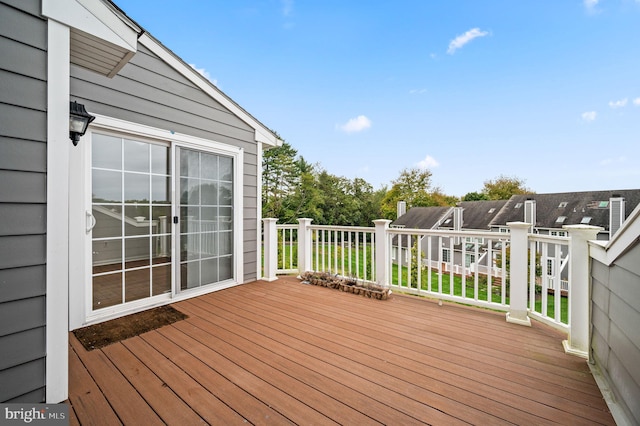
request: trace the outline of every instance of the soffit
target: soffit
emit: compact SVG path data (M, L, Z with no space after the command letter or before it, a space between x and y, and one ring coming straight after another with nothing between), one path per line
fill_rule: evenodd
M43 0L42 7L42 14L47 17L70 27L70 62L108 77L113 77L128 61L136 53L138 36L141 30L137 25L109 3L98 0Z

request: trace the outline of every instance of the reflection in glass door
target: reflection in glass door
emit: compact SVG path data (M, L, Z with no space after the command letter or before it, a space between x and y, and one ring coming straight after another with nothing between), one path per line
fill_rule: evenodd
M92 234L92 310L103 308L171 292L171 191L170 150L168 145L151 143L93 133L92 138L92 212L95 222Z
M177 148L179 179L178 185L180 234L179 233L180 258L179 289L185 290L223 281L233 278L233 214L232 210L233 194L233 163L232 158L205 152L181 148Z

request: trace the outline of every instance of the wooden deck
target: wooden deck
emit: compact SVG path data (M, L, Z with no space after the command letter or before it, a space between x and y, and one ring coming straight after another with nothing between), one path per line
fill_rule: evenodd
M389 301L378 301L325 288L306 285L287 277L271 283L257 282L217 292L172 305L191 317L172 325L87 353L71 333L70 366L70 397L72 424L164 424L349 424L537 424L615 424L584 360L563 353L560 333L535 322L531 328L505 323L504 314L445 303L442 307L433 301L395 294Z

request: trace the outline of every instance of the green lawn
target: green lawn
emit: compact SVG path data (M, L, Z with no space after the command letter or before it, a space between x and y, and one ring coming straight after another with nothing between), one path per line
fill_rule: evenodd
M316 253L316 248L314 243L311 268L328 271L331 261L331 272L346 276L357 276L365 279L364 262L365 251L361 244L358 249L358 261L356 266L356 249L352 246L350 259L346 259L349 252L347 247L344 248L345 255L344 270L342 263L342 247L338 245L337 260L337 265L335 264L336 256L334 245L324 244L324 269L320 253ZM297 269L297 244L285 244L283 253L281 242L278 246L278 268L285 269ZM488 288L486 276L479 276L477 298L481 301L488 301ZM467 276L464 291L465 298L475 299L474 276ZM501 286L492 279L491 296L491 303L502 303ZM454 275L453 280L453 295L461 297L463 293L463 282L462 277ZM451 295L451 278L449 273L445 273L442 276L441 293ZM566 324L568 320L568 300L567 296L561 296L561 321ZM366 279L371 278L371 244L366 245L366 264L367 268ZM431 270L431 291L437 293L439 289L438 275L437 271ZM550 293L547 298L547 315L553 318L554 312L555 298ZM408 268L402 265L400 272L401 287L407 287L408 279ZM428 291L428 270L424 268L421 275L421 290ZM391 281L392 285L398 285L398 265L393 264L391 274ZM541 314L541 298L539 295L535 305L535 311ZM507 291L505 304L509 304L509 295ZM416 288L418 283L412 282L412 288ZM318 262L318 268L316 268L316 258ZM323 247L319 247L320 252Z

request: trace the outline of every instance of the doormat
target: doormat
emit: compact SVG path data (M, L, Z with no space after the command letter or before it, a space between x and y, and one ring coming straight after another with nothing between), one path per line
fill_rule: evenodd
M161 327L188 318L188 316L170 306L166 305L101 323L74 330L73 332L76 337L82 344L87 351L101 348L108 345Z

